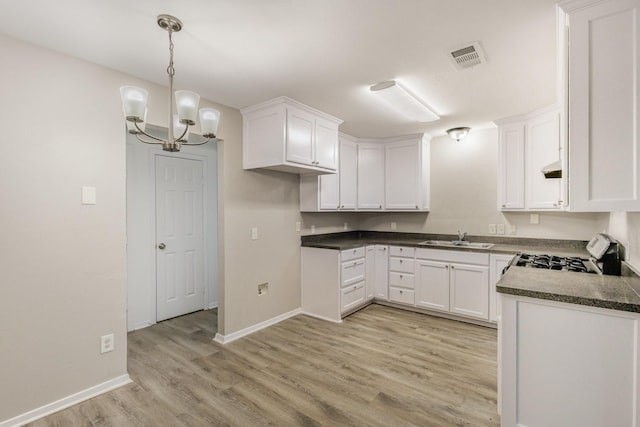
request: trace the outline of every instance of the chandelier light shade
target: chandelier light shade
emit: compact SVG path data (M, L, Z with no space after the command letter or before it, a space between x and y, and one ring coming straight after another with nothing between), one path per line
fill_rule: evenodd
M457 127L455 128L451 128L446 131L449 136L459 142L459 141L467 136L471 128L467 127Z
M170 58L167 73L169 77L169 103L168 138L165 140L149 134L145 130L147 107L148 92L144 89L132 86L122 86L120 90L124 113L128 132L135 135L143 143L161 145L163 150L174 152L180 151L182 145L201 145L213 140L221 141L216 135L220 117L219 111L211 108L203 108L198 112L200 97L197 93L185 90L176 90L175 95L175 111L174 109L173 78L175 74L173 63L173 55L174 47L172 39L172 34L181 30L183 25L179 19L170 15L159 15L157 19L158 25L169 33L169 48ZM188 141L191 126L196 124L199 115L202 134L205 139L197 142ZM143 139L143 135L151 140Z

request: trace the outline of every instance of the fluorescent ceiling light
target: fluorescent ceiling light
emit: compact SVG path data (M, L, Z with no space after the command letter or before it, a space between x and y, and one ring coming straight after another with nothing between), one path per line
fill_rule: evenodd
M431 122L441 118L428 108L424 103L402 86L396 80L390 80L375 84L370 87L371 91L378 94L384 101L397 111L411 120L421 122Z

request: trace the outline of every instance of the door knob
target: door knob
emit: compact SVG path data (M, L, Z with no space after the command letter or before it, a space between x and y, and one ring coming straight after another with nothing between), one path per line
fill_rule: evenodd
M160 243L158 246L159 249L164 250L166 247L167 246L163 243Z

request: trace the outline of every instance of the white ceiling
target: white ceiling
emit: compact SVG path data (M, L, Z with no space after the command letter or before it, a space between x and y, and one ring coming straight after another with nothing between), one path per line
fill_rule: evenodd
M437 137L453 126L489 127L492 120L533 110L555 102L556 88L556 0L157 0L0 0L0 24L5 34L75 56L167 86L168 34L156 25L156 16L165 12L183 20L184 29L174 35L176 87L193 90L213 101L239 108L284 95L343 119L342 131L358 137L385 137L426 131ZM432 123L411 123L384 106L368 89L369 84L396 78L432 107L442 118ZM450 50L478 40L486 54L486 64L458 72L446 55Z

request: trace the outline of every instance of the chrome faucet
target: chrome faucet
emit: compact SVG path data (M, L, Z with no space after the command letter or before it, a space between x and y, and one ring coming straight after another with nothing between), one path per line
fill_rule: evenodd
M458 241L464 241L465 238L467 234L466 232L462 232L459 230L457 231L458 237Z

